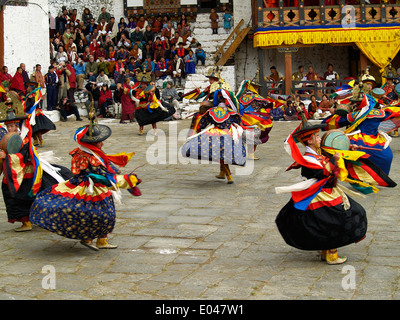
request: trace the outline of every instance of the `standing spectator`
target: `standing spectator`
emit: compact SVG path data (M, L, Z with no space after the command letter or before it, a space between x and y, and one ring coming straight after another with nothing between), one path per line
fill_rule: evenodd
M30 79L28 72L26 70L26 65L23 63L21 63L20 66L22 70L22 75L25 88L25 91L27 87L27 83L31 80Z
M232 27L231 25L232 17L228 10L229 9L225 9L225 13L223 17L224 23L224 28L226 32L226 33L230 33L231 27Z
M331 81L335 80L339 80L339 76L337 72L333 70L333 65L330 63L329 62L327 69L327 70L324 74L324 80L328 80ZM334 89L328 90L325 92L331 93L335 92L334 87L336 87L336 82L330 82L326 84L326 87L330 87Z
M0 84L4 81L9 81L13 78L12 77L8 72L8 68L7 66L3 66L2 71L0 75Z
M61 99L65 97L68 97L68 91L70 88L69 79L69 75L70 77L71 73L67 68L65 62L61 62L57 71L57 75L59 79L58 98L59 99Z
M113 104L112 95L112 93L110 89L109 88L108 84L103 82L103 83L101 86L100 94L99 99L100 116L98 117L103 117L104 119L107 115L108 106Z
M194 74L195 72L196 63L195 62L195 58L192 50L189 50L188 54L185 57L185 73L188 74Z
M121 97L119 93L119 90L114 90L113 98L114 102L114 114L115 118L121 119L121 108L122 110L121 101Z
M98 18L97 22L100 23L100 22L103 18L107 23L110 21L111 17L110 13L107 12L105 7L102 7L101 10L101 12Z
M18 67L16 72L15 74L10 81L10 87L9 85L10 90L16 91L18 94L23 95L25 94L25 89L24 82L22 74L22 70L23 71L21 67Z
M123 121L127 120L130 120L130 122L134 122L134 114L136 107L136 103L132 100L130 95L129 92L132 88L130 84L130 79L129 77L125 77L124 82L121 86L121 84L117 84L117 89L119 92L121 97L121 101L122 109L121 114L120 123L126 123Z
M196 64L200 61L201 61L203 66L205 65L205 61L206 57L205 51L202 48L200 43L198 43L195 52Z
M98 71L98 65L96 61L94 61L94 59L93 55L91 55L89 56L89 60L86 64L86 75L90 82L95 82L97 77Z
M212 31L213 31L212 34L218 34L218 27L219 15L216 13L214 7L212 10L211 8L211 13L209 19L210 19Z
M78 91L82 91L83 89L83 84L86 74L86 65L84 61L82 59L78 58L78 62L75 64L74 65L75 75L77 82L77 89Z
M54 67L53 65L50 65L47 73L44 78L45 80L47 95L47 110L49 111L56 110L57 104L57 92L58 78L55 72Z
M76 74L75 71L74 66L75 62L67 62L66 64L66 68L70 71L70 75L68 76L69 86L67 93L68 99L73 103L75 103L75 100L74 95L77 88Z
M41 88L42 92L42 98L40 104L40 108L42 108L43 101L46 93L46 86L45 82L44 77L41 71L41 65L39 64L38 63L35 67L34 77L34 81L38 83Z

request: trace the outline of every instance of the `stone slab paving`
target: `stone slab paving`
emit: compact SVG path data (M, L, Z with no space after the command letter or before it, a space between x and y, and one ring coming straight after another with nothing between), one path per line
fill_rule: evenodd
M177 155L190 120L160 123L157 138L146 127L144 136L138 136L138 124L119 124L117 120L102 120L112 127L113 134L104 146L105 152L135 151L136 155L123 171L127 173L137 167L136 172L142 181L142 197L131 197L124 189L122 203L117 205L117 220L115 230L110 236L110 242L120 246L115 250L92 251L75 241L58 236L35 226L32 231L21 234L13 231L14 225L7 223L4 202L0 198L0 299L53 299L130 299L134 300L195 299L232 299L255 300L286 299L310 300L321 299L399 299L400 259L399 204L399 188L385 189L364 199L356 199L368 210L369 226L366 240L340 249L340 253L350 257L346 265L330 266L320 261L316 253L297 250L286 245L278 232L274 222L277 214L289 199L289 194L275 195L274 187L291 184L300 172L295 170L284 172L292 161L283 148L283 141L298 122L275 122L269 143L259 147L257 154L262 159L248 164L249 174L234 169L235 184L230 185L213 177L220 171L217 164L185 164ZM72 137L79 124L72 116L66 123L57 122L57 130L45 135L45 144L38 152L54 150L62 165L70 166L69 151L76 147ZM400 182L400 138L394 138L391 145L394 155L391 178ZM50 267L55 273L55 288L46 289L48 271ZM153 163L156 157L163 163ZM167 156L163 156L162 145Z

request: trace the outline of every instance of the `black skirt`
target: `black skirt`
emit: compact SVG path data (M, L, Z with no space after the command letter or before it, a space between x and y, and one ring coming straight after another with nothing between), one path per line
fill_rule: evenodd
M359 241L363 239L367 231L367 217L364 208L348 196L351 205L349 210L345 210L342 204L329 207L323 207L313 210L302 211L295 208L294 203L292 199L281 209L275 221L279 231L286 243L293 247L304 250L324 250L333 249L348 245Z
M32 131L33 135L37 133L45 134L46 133L51 130L56 130L56 126L55 125L46 115L42 114L36 114L35 119L36 124L32 127Z
M175 108L171 105L167 103L163 103L163 105L167 110L168 108L168 112L164 111L160 108L152 109L152 113L146 108L141 108L136 110L135 113L135 117L139 125L142 126L155 123L163 120L171 116L176 112Z

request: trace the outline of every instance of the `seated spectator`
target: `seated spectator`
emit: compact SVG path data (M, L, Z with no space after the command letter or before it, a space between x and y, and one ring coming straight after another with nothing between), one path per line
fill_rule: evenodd
M121 73L122 70L125 76L126 65L123 61L121 57L119 57L118 61L115 63L113 73L114 80L116 80L119 76Z
M103 46L101 45L100 45L95 56L95 60L100 60L100 58L104 58L105 59L107 53Z
M106 61L104 56L102 56L99 58L98 67L98 73L100 74L101 71L104 71L106 75L109 75L109 70L110 62Z
M101 86L105 84L109 87L111 83L107 75L106 75L104 70L100 70L99 73L99 74L96 79L96 84L99 86Z
M318 105L316 109L316 113L315 111L313 117L316 121L317 120L323 119L331 115L331 111L330 113L331 108L331 104L328 99L327 95L324 94L321 101Z
M152 29L151 25L147 25L146 28L145 32L143 34L143 39L146 44L149 40L154 41L155 37L155 33L152 30Z
M129 57L129 53L125 48L123 45L122 47L120 47L116 54L116 60L121 60L125 62L127 61Z
M89 60L86 64L86 68L85 73L86 71L86 77L92 82L96 82L96 80L98 73L98 63L94 60L94 56L92 55L89 56Z
M184 59L184 58L188 53L188 51L184 48L184 44L183 42L179 42L177 50L177 53L178 57Z
M174 86L172 81L168 81L166 87L162 92L161 98L162 96L162 101L164 101L174 106L176 111L177 110L179 109L178 95L176 90Z
M307 108L310 119L314 119L314 115L317 111L317 108L319 104L316 99L315 95L312 95L311 98L311 102L308 106Z
M62 38L64 46L68 44L69 40L72 36L71 30L70 28L66 28L65 32L63 33Z
M155 80L155 73L154 75L156 65L155 64L151 59L151 56L148 56L146 60L143 62L142 67L143 72L144 76L148 79L152 79L150 80L153 81Z
M174 27L173 29L171 21L168 21L167 25L161 30L161 36L166 37L169 39L171 38L171 37L175 32Z
M55 57L55 59L58 63L67 61L68 59L67 53L64 51L64 47L62 46L60 46L58 51Z
M112 105L113 103L113 98L111 90L109 88L108 84L103 83L101 86L100 95L99 93L99 98L98 102L100 110L100 116L98 117L107 117L108 106Z
M142 50L142 58L145 57L149 56L154 57L154 50L152 48L151 44L147 43L146 43L145 47Z
M76 117L76 121L82 121L78 109L76 105L70 102L70 100L66 97L62 97L64 98L60 99L59 103L56 109L60 111L61 116L61 120L62 122L66 122L68 116L74 114Z
M72 62L77 62L78 58L78 56L76 52L74 50L72 46L69 46L66 53L67 55L67 61Z
M284 119L287 121L291 121L298 120L297 116L297 112L295 107L294 107L292 102L287 100L286 105L284 112Z
M309 116L307 109L302 101L301 103L300 101L298 108L299 106L302 110L305 116L305 117L307 120L310 119ZM302 120L302 118L300 113L296 108L297 112L297 116L298 120Z
M185 61L185 73L188 74L194 74L196 66L195 57L192 50L189 50L188 54L186 55L184 59Z
M170 48L170 49L165 51L164 58L165 56L166 61L172 61L177 52L176 50L176 46L173 44Z
M130 33L129 33L128 29L126 29L123 25L119 28L119 32L118 32L115 40L117 43L122 39L120 38L128 39L130 37Z
M132 50L129 52L129 56L132 57L134 57L134 59L142 59L142 51L136 43L133 46Z
M128 23L127 28L130 32L133 32L137 25L137 21L136 20L132 15L129 19Z
M281 107L277 107L272 109L271 110L270 114L273 121L278 121L285 120L284 117L284 113Z
M155 49L153 60L157 61L156 62L160 61L161 58L164 57L165 53L165 50L163 49L161 44L158 44L157 47L156 51Z
M90 54L92 55L96 58L97 56L97 52L99 48L100 44L100 41L98 41L95 39L94 39L90 42L89 46L90 50Z
M200 61L201 61L203 66L205 65L206 54L202 48L200 43L198 43L197 46L196 51L195 49L196 64Z
M136 26L142 34L144 33L148 24L148 22L145 18L144 15L141 15L138 20Z
M78 91L82 91L83 89L83 85L84 79L86 75L86 65L84 61L80 58L78 58L78 62L73 65L75 70L75 74L77 83L77 89Z
M163 25L162 20L162 16L160 15L153 21L152 26L152 31L155 33L160 33Z
M131 33L130 38L131 41L134 45L135 43L140 47L142 47L142 42L144 42L144 40L143 33L141 32L139 27L136 27L134 32Z
M88 62L89 60L90 55L91 55L89 46L86 46L84 51L82 55L82 59L84 62Z
M161 57L160 61L157 62L155 71L155 75L156 79L161 78L161 79L165 79L167 76L172 74L171 66L166 62L164 57Z

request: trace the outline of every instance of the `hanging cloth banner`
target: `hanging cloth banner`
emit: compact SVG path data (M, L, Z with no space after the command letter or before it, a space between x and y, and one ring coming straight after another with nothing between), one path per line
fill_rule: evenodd
M294 26L259 28L255 31L253 47L286 46L302 44L306 45L321 44L359 43L365 44L380 43L391 43L399 41L400 35L400 24L357 24L355 28L344 28L340 25L310 26L302 27L298 26Z

